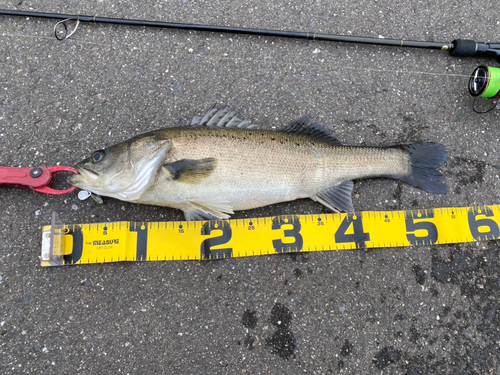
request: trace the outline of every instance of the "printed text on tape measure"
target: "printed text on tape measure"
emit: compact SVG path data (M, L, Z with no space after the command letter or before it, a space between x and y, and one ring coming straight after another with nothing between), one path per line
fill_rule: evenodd
M292 215L269 218L221 220L202 222L165 222L139 223L123 222L99 224L68 225L65 237L72 236L71 247L67 244L64 251L64 264L109 262L132 260L158 260L215 259L256 255L277 254L290 252L339 250L372 247L388 247L466 242L496 239L500 237L499 217L500 206L448 208L408 211L378 212L363 212L352 214Z

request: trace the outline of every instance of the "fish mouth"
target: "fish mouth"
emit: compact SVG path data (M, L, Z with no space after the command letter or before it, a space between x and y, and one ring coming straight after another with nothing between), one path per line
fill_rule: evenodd
M84 167L76 167L78 174L74 174L68 177L68 182L74 186L81 188L84 188L86 185L90 185L92 180L96 180L99 176L97 173Z
M72 185L78 187L79 184L84 181L84 180L80 174L74 174L69 176L68 175L67 181Z

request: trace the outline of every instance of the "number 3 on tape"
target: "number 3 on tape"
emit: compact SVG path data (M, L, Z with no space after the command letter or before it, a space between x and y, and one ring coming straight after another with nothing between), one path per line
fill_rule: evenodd
M284 229L284 239L273 239L272 241L273 247L278 254L290 252L300 252L303 248L303 238L300 232L302 227L301 222L298 216L290 216L275 217L272 221L272 230L276 231ZM294 241L289 242L291 238Z

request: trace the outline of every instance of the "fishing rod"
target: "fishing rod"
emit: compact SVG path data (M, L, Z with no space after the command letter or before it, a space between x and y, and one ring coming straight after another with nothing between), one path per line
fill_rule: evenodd
M260 29L195 24L175 23L130 19L125 19L80 15L24 11L0 10L0 15L13 16L47 18L60 20L54 26L54 36L61 41L71 37L76 31L81 22L101 23L122 25L168 28L212 32L217 32L300 39L324 41L356 43L387 46L447 50L452 57L494 57L500 64L500 43L486 43L463 39L456 39L449 43L441 42L431 42L340 35ZM470 95L475 99L479 97L494 99L500 99L500 69L482 65L475 69L470 78L468 87ZM473 103L473 110L478 113L487 113L496 107L498 100L491 108L485 111L477 111ZM67 25L70 20L75 22L74 27L70 30Z
M64 40L73 35L80 22L103 23L121 25L155 27L202 31L242 34L275 37L338 42L345 42L388 46L433 49L448 51L451 56L460 57L493 57L500 63L500 43L484 43L471 40L461 39L454 40L450 43L440 42L430 42L394 39L377 38L341 35L323 34L308 32L299 32L259 29L209 25L177 23L131 19L125 19L80 15L7 10L0 10L0 15L60 19L54 29L55 37L59 40ZM76 27L68 34L67 21L76 21Z

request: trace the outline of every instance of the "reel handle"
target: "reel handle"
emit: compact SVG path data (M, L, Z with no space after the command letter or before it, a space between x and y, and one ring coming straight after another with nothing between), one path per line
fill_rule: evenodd
M452 47L450 50L450 56L461 57L485 56L494 57L500 64L500 43L486 43L476 42L472 40L457 39L452 42Z

